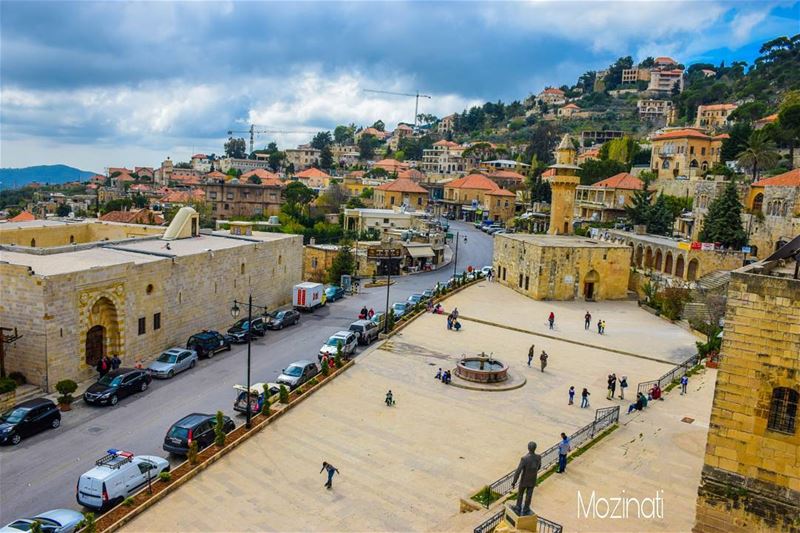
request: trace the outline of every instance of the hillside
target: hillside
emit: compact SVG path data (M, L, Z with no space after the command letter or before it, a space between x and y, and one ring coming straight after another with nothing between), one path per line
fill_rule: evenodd
M44 184L61 184L73 181L78 181L85 180L98 173L79 169L58 163L57 165L42 165L20 168L0 168L0 189L8 189L21 187L32 182L38 182Z

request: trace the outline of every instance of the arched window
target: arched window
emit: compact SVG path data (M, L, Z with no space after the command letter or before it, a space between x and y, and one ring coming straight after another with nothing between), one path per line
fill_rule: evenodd
M759 193L753 198L752 210L755 212L761 211L763 207L764 196L763 193Z
M791 434L795 434L798 405L800 402L800 393L796 390L784 387L773 388L768 421L768 429L774 431Z
M35 239L31 239L30 246L31 247L36 247L36 243Z
M669 169L670 167L669 162L670 161L666 160L662 163L662 169Z

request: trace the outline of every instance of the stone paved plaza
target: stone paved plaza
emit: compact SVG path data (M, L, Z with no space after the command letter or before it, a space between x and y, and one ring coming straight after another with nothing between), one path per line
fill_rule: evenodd
M591 313L606 319L608 336L583 331L583 304L535 302L497 284L484 282L447 300L447 310L456 304L465 316L602 347L596 348L464 319L462 332L447 332L444 316L425 315L381 346L360 357L353 368L128 525L126 531L366 531L471 530L485 514L477 512L458 516L459 500L514 468L530 439L538 442L542 451L556 442L561 431L570 433L594 419L594 408L628 404L604 399L607 373L627 374L632 393L637 383L660 376L672 365L654 360L679 361L692 352L695 339L691 334L637 308L635 301L592 304ZM680 498L695 490L702 460L699 431L707 421L710 401L672 400L674 392L667 401L623 421L630 422L571 464L568 475L548 480L536 493L534 508L547 518L579 530L587 530L574 520L575 487L593 485L651 492L651 482L641 477L661 475L669 469L653 467L655 457L661 457L665 466L676 464L675 474L686 483ZM491 352L527 378L526 386L507 392L483 392L446 386L433 379L437 367L452 368L461 355L482 352ZM531 343L551 354L546 373L525 365L527 350ZM592 409L566 405L569 385L592 391ZM341 470L331 491L326 490L320 468L325 459ZM653 530L687 530L692 519L677 521L670 514ZM552 308L557 313L556 330L547 332L546 317ZM389 409L382 401L388 388L394 392L398 405ZM692 425L676 422L685 409L698 420ZM640 431L649 447L643 452L635 442ZM651 433L657 435L663 420L663 440L648 438ZM683 504L688 510L694 503L694 494ZM627 530L647 530L648 523ZM596 475L581 471L597 468Z

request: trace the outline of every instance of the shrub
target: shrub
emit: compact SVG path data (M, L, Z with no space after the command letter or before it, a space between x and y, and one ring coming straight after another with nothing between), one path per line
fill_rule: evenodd
M159 478L162 482L167 483L171 481L171 474L172 473L164 471L166 472L162 472L159 474Z
M269 389L266 383L264 386L264 400L262 406L262 415L269 416L271 407L269 398L270 394Z
M312 387L318 384L320 382L316 379L318 378L312 378L312 379L308 381L308 387Z
M94 513L88 512L83 515L84 517L82 521L77 525L76 530L78 530L82 533L97 533L97 528Z
M71 404L74 400L72 393L76 391L78 386L73 380L66 379L58 382L55 387L56 389L61 395L58 399L58 403L67 405Z
M196 440L191 440L193 441L189 444L187 456L189 463L193 466L198 464L198 454L199 448L198 444Z
M329 374L330 370L327 359L323 359L321 365L321 372L323 376L327 377Z
M289 402L289 394L288 390L284 385L280 385L279 397L279 401L283 404L288 404Z
M128 497L124 499L122 503L124 506L131 507L134 505L134 500L132 497Z
M17 383L13 379L7 378L0 378L0 394L9 392L14 391L17 387Z
M679 288L668 288L660 293L660 298L659 298L661 310L664 316L671 320L676 320L680 318L685 303L691 300L688 290Z
M216 415L215 432L215 444L220 447L224 447L226 439L226 435L223 429L224 425L224 417L222 411L217 411Z
M34 520L31 524L29 531L31 533L43 533L42 526L41 522L38 520Z
M339 339L339 341L337 341L337 345L336 354L334 358L334 362L336 366L336 368L340 368L341 366L342 348L342 343Z
M17 386L21 386L27 384L27 380L25 376L20 372L16 371L9 373L8 378L14 380L17 384Z
M395 317L393 309L390 309L389 312L387 319L387 331L390 332L394 329L395 323Z

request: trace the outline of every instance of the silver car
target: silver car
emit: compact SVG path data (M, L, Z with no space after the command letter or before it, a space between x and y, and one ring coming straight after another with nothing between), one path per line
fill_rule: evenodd
M151 376L158 378L171 378L178 373L193 368L197 364L198 358L197 353L193 350L175 347L165 351L154 361L148 366L147 371Z
M12 532L16 533L27 532L31 530L34 521L38 521L41 526L41 530L48 533L72 533L83 519L83 515L79 512L68 509L55 509L31 518L18 519L11 523L0 529L0 533Z

